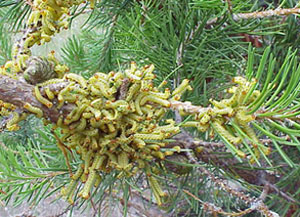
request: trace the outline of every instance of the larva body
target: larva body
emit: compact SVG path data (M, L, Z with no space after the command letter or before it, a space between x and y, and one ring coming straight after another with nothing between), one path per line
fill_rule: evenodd
M219 122L220 121L214 121L213 123L215 127L215 129L217 132L218 133L228 140L230 142L233 144L237 145L238 144L241 142L241 138L240 137L236 137L229 133Z
M47 99L42 96L39 90L39 87L37 86L36 85L34 89L35 91L35 95L38 101L45 105L49 108L51 108L53 106L52 102L51 102Z
M28 110L30 112L34 114L39 118L42 118L43 116L43 112L40 108L32 106L31 104L27 103L24 105L24 108Z

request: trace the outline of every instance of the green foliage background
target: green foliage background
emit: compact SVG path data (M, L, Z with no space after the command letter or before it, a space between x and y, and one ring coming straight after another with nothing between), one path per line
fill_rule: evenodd
M187 78L192 81L193 91L185 95L183 99L191 101L195 105L208 105L210 98L219 99L225 97L224 90L230 86L230 80L237 75L246 75L247 67L249 42L246 43L244 34L260 38L262 47L255 48L253 66L255 72L266 47L270 45L270 52L276 59L274 68L278 71L284 62L289 50L296 51L292 57L295 64L292 71L296 71L296 64L299 60L300 34L300 24L299 15L234 21L229 11L228 1L184 0L154 0L136 1L130 0L116 1L102 0L92 13L87 5L73 9L71 21L85 17L80 34L72 35L58 52L62 60L70 67L71 71L81 74L87 78L98 71L120 70L128 66L131 60L141 65L152 63L156 66L157 84L166 79L170 88L174 88L182 79ZM33 117L23 124L22 130L15 132L1 132L0 137L0 187L6 194L0 194L1 201L8 202L12 197L16 206L26 201L36 204L42 199L57 192L69 180L67 166L54 138L50 133L50 126L44 127L40 121ZM199 173L197 167L204 166L215 174L235 183L239 183L239 187L257 197L261 194L262 187L249 184L223 168L216 165L199 162L188 175L180 176L162 170L161 183L172 196L164 209L174 216L207 216L198 201L187 196L182 190L184 189L192 193L203 201L211 202L225 210L234 212L248 207L242 201L233 197L226 192L219 191L208 178ZM299 130L291 134L295 145L285 145L279 140L274 142L272 154L263 159L260 166L251 166L245 162L234 167L252 171L265 170L280 177L276 182L277 187L296 200L300 200ZM0 64L4 64L10 58L13 35L25 27L24 19L29 15L30 7L22 1L7 0L0 2ZM117 181L113 173L108 175L94 194L94 204L100 204L104 197L111 197L111 203L117 200L105 191L111 192L116 185L123 193L123 198L127 201L130 188L143 192L140 186L140 177ZM270 1L240 0L232 0L232 14L278 8L291 8L297 5L297 0ZM293 205L276 192L268 195L266 202L269 208L283 216L288 216ZM232 154L223 150L213 154L224 160L234 158ZM193 136L209 141L208 135L190 131ZM91 203L78 200L78 207L88 207ZM206 25L213 18L220 18L212 25ZM279 132L276 128L268 127L269 132ZM292 101L296 105L300 103L299 96ZM300 217L300 209L291 214ZM78 164L81 159L75 159L73 165ZM247 216L261 216L257 212ZM267 73L262 75L262 80L266 80ZM124 211L128 208L125 202Z

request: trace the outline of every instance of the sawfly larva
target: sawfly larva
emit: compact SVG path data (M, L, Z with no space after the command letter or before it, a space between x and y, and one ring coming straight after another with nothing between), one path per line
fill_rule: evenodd
M216 132L222 136L226 139L233 144L237 145L237 144L241 143L241 139L240 137L236 137L231 134L223 127L219 121L213 121L213 123L215 127Z
M85 199L88 199L90 196L90 192L96 178L96 172L95 170L91 170L89 173L87 180L85 183L83 188L82 191L79 192L79 196Z
M42 118L43 116L43 112L40 108L32 106L31 104L27 103L24 105L24 108L30 112L35 114L38 118Z
M51 108L53 106L52 102L51 102L47 99L42 96L39 90L39 87L37 86L35 86L34 91L35 91L35 95L38 101L45 105L49 108Z
M50 100L53 100L55 96L53 92L51 91L49 87L45 87L44 89L45 93Z

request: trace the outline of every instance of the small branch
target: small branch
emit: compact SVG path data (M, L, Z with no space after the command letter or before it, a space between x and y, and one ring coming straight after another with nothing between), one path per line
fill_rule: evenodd
M278 8L274 10L268 10L259 12L245 13L232 14L232 19L235 21L239 21L245 19L254 19L265 18L275 16L287 16L293 14L300 14L300 8L288 8L284 9ZM218 20L223 18L223 16L209 20L206 24L207 25L211 25L217 22Z
M300 14L300 8L288 8L284 9L278 8L274 10L269 10L258 12L247 13L233 14L233 19L236 21L244 19L254 19L270 17L275 16L285 16L293 14Z
M210 107L206 107L206 108L199 106L195 106L191 104L193 103L186 101L188 102L183 102L172 100L170 100L171 106L172 109L177 110L183 109L186 113L194 114L198 114L207 112L212 108Z

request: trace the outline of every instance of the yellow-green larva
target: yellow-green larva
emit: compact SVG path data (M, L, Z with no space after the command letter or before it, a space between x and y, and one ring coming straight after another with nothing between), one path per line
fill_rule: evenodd
M137 139L148 140L160 140L164 139L164 134L160 133L162 134L143 134L137 133L133 136Z
M27 103L25 103L24 108L28 110L30 112L35 114L38 118L42 118L43 116L43 112L40 108L32 106L31 104Z
M82 190L82 191L79 192L79 196L80 196L85 199L88 199L90 195L90 191L93 185L96 178L96 172L95 170L91 170L89 173L87 180Z
M78 180L82 174L83 172L83 165L79 165L78 169L75 174L73 174L71 178L74 180Z
M72 80L78 83L84 88L88 87L87 86L87 83L85 79L81 76L77 74L71 73L69 73L65 75L65 78L71 80Z
M76 129L75 127L76 131L80 132L84 130L86 128L87 124L87 122L85 118L81 118L79 123L76 127Z
M64 88L59 92L58 96L58 100L59 102L63 102L64 100L64 95L66 95L69 91L70 87L74 85L76 83L72 82L70 83Z
M125 152L121 152L118 156L118 163L121 168L126 168L127 165L128 167L129 162L129 158L127 153Z
M168 108L171 106L171 103L168 101L157 97L153 95L149 95L145 96L142 100L141 98L140 104L143 105L148 101L154 102Z
M18 112L12 112L12 116L9 120L6 125L8 129L9 128L12 128L12 126L18 123L20 118L20 116Z
M159 194L159 196L163 197L164 195L165 197L165 194L162 190L157 180L152 176L151 175L148 179L151 186L154 190L155 191Z
M135 94L140 90L141 86L139 83L134 83L134 85L133 83L131 87L130 85L129 91L127 93L126 101L130 101Z
M239 109L241 110L237 111L236 116L235 116L238 122L242 124L243 125L254 120L256 118L252 115L248 115L247 116L246 111Z
M181 94L186 90L191 90L191 87L189 85L189 81L188 79L184 79L180 85L172 92L172 96L179 95L177 94Z
M39 87L37 86L35 86L34 91L35 91L35 95L38 101L45 105L49 108L51 108L53 106L52 102L51 102L47 99L42 96L39 90Z
M220 121L213 121L213 126L214 124L215 129L217 132L219 134L225 138L230 142L233 144L237 145L238 144L241 142L241 138L240 137L236 137L230 134L219 122Z
M42 87L47 86L53 84L65 82L65 80L61 79L53 79L49 80L39 84L39 87Z
M49 87L45 87L44 89L45 93L50 100L53 100L55 96L53 92L51 91Z
M83 133L85 135L90 136L93 137L91 136L96 136L98 133L98 129L97 128L95 129L84 130Z

